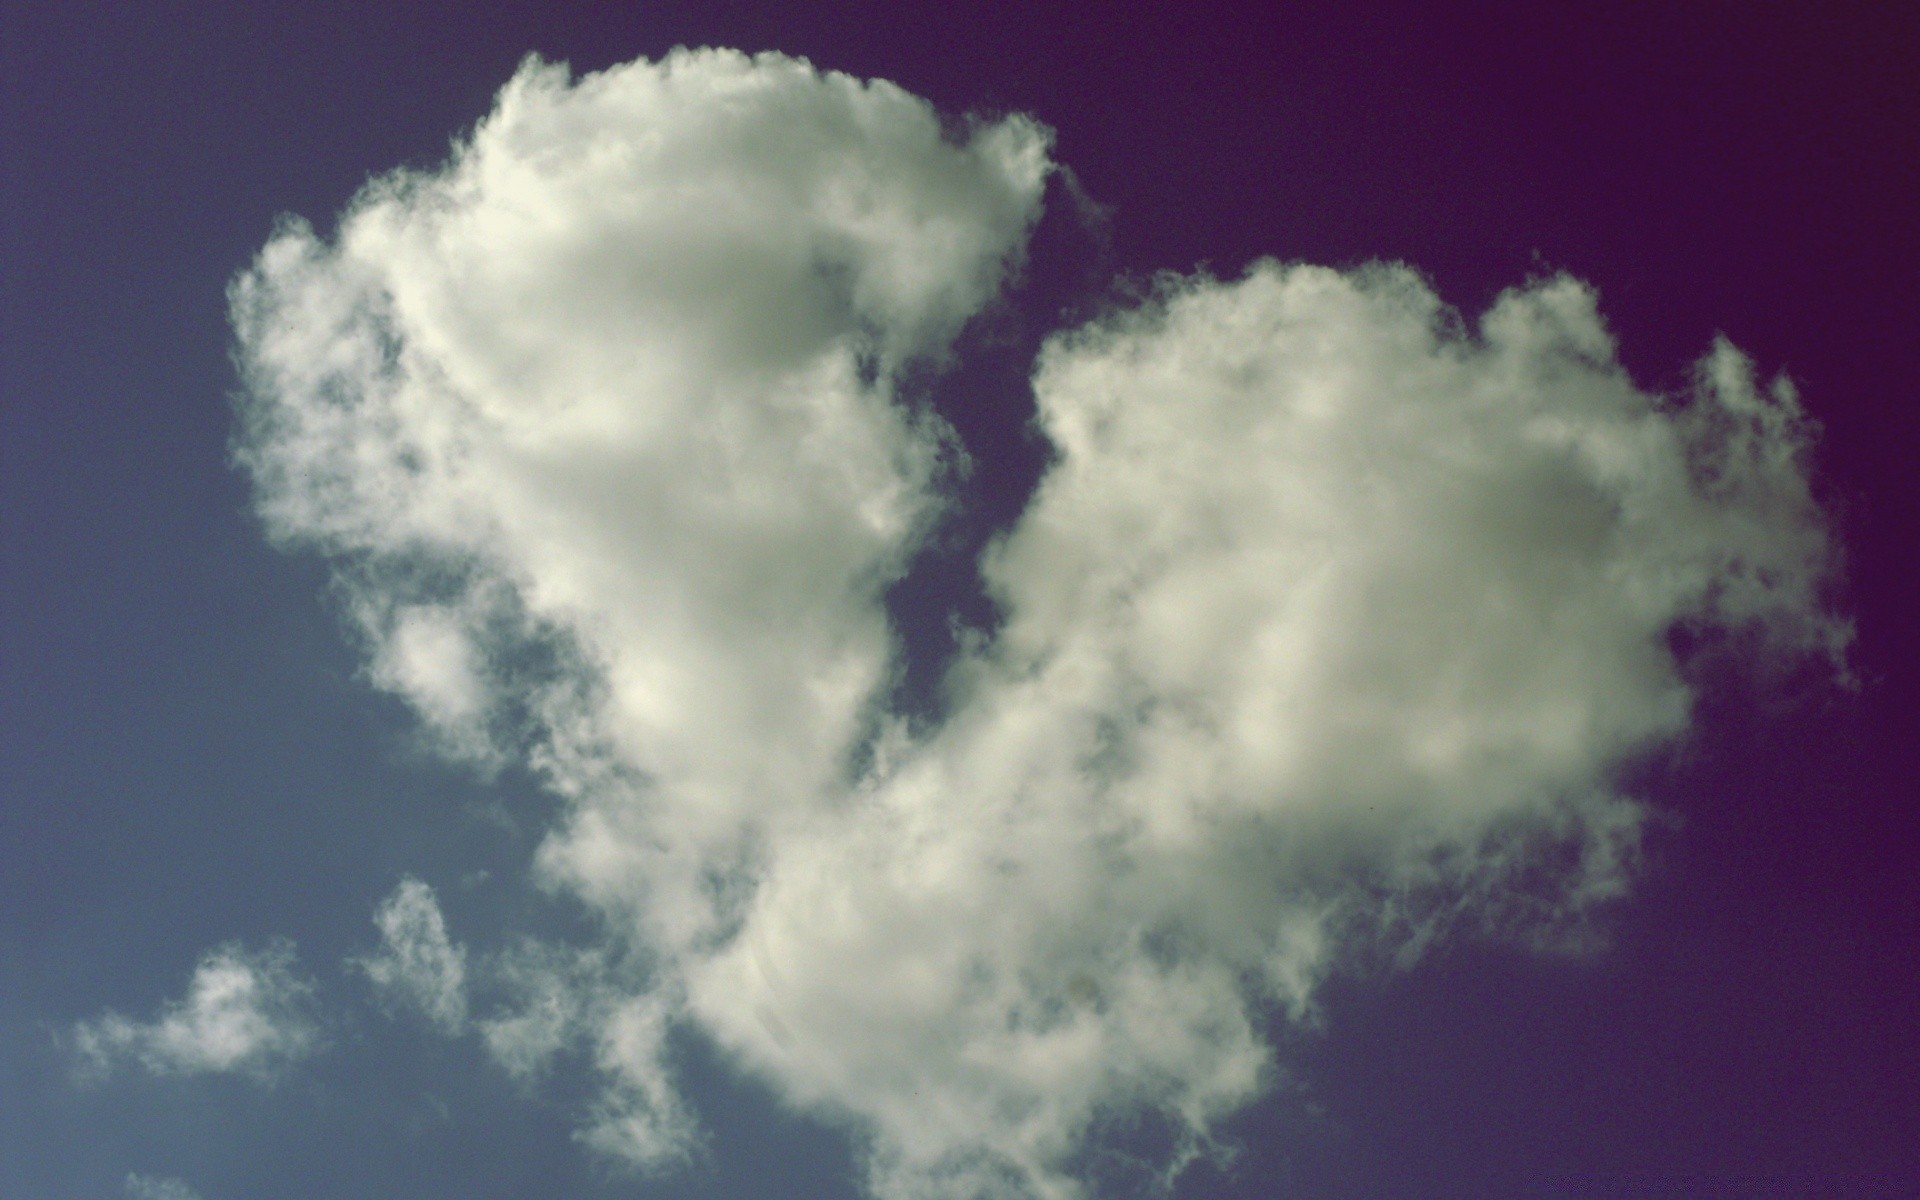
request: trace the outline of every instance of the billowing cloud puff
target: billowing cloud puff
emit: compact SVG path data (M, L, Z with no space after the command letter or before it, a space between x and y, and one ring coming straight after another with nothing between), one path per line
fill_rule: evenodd
M956 145L927 104L883 83L864 84L786 59L707 52L632 65L569 84L562 68L528 65L443 174L390 176L363 194L331 249L298 224L284 228L235 287L234 310L252 394L242 451L274 531L342 555L377 683L405 695L449 745L482 758L528 740L558 788L582 799L575 838L555 841L548 861L601 904L622 907L677 949L721 935L728 898L713 894L706 863L750 858L761 818L826 803L869 717L868 698L893 668L880 598L938 504L931 486L951 445L937 422L893 403L895 373L915 357L932 356L992 294L1036 214L1047 163L1043 133L1020 118L978 128Z
M377 910L374 918L383 939L379 951L355 962L388 1006L415 1010L440 1029L453 1034L465 1026L467 1010L465 949L450 941L442 912L432 889L420 880L407 878Z
M209 952L198 964L184 998L166 1005L154 1020L141 1023L111 1011L73 1028L72 1044L84 1073L101 1076L123 1062L132 1062L155 1074L240 1073L267 1083L318 1048L321 1035L312 1014L312 987L293 974L293 951L286 943L276 943L257 953L231 944Z
M953 670L950 719L927 737L893 746L839 815L791 837L759 877L747 921L730 946L690 969L692 1010L723 1042L805 1104L854 1107L876 1130L883 1191L892 1195L985 1195L1008 1167L1037 1194L1068 1194L1059 1172L1097 1118L1116 1109L1158 1111L1197 1149L1213 1119L1257 1094L1270 1069L1265 1014L1303 1013L1339 945L1365 935L1415 947L1456 912L1561 921L1625 886L1642 810L1611 786L1618 768L1686 728L1690 695L1666 638L1681 623L1750 631L1795 649L1835 649L1846 637L1815 602L1829 551L1798 464L1799 421L1789 391L1760 392L1737 351L1716 347L1690 404L1677 408L1638 391L1619 368L1589 291L1564 278L1506 294L1469 337L1412 272L1383 266L1353 274L1261 263L1237 284L1191 279L1143 310L1052 341L1035 376L1041 424L1058 454L1019 524L988 554L984 574L1006 617L997 638ZM1542 882L1528 869L1552 853L1571 863Z
M449 747L486 761L524 749L577 808L545 853L547 869L673 958L724 942L773 827L838 804L849 755L875 719L870 700L892 672L892 638L879 600L940 503L933 486L951 441L937 421L894 402L896 374L912 360L938 357L964 320L991 298L1036 216L1047 164L1043 132L1022 118L977 127L956 142L925 103L883 83L865 84L778 57L697 52L569 82L563 69L530 63L442 174L392 176L367 190L329 248L298 224L286 227L234 289L235 318L251 393L242 450L274 532L339 554L377 683L406 696ZM609 1035L609 1062L626 1063L658 1022L631 1008ZM537 1024L493 1029L500 1046L523 1047Z
M520 1000L478 1026L497 1058L524 1078L569 1040L585 1040L608 1086L586 1140L643 1165L684 1157L698 1129L672 1084L671 1031L697 1030L801 1109L849 1124L866 1143L875 1191L888 1197L1074 1196L1076 1159L1101 1121L1149 1116L1174 1134L1176 1164L1270 1080L1269 1020L1307 1015L1330 963L1353 945L1414 949L1454 920L1561 929L1627 884L1644 812L1616 786L1622 769L1686 731L1691 697L1672 633L1734 636L1790 654L1838 652L1847 634L1819 605L1831 549L1803 475L1805 429L1790 387L1763 387L1731 346L1711 350L1693 396L1668 401L1632 385L1583 285L1553 279L1506 294L1471 332L1408 270L1256 266L1239 282L1171 282L1151 304L1049 342L1034 376L1040 426L1057 453L1027 511L981 564L1005 623L960 653L939 719L914 726L885 709L896 654L882 599L940 512L951 433L898 394L902 367L939 357L1019 256L1050 166L1039 127L1018 117L950 134L920 100L783 59L701 51L569 81L559 69L530 64L443 172L390 176L360 197L331 245L290 224L234 288L235 320L249 387L240 452L274 533L333 555L377 683L407 698L449 751L485 764L521 756L568 802L538 869L604 917L605 946L525 954L502 973ZM606 974L601 949L645 971Z

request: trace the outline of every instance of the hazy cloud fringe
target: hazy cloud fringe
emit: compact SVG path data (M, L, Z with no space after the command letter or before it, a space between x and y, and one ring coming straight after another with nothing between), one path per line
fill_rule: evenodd
M125 1189L128 1200L200 1200L199 1194L183 1182L177 1179L130 1174L125 1178Z
M183 999L167 1004L153 1021L137 1021L111 1011L73 1028L71 1042L84 1074L104 1075L123 1062L132 1062L155 1074L240 1073L267 1083L320 1047L319 1028L312 1014L312 986L294 975L292 946L278 942L254 953L236 944L212 950L199 962Z
M465 949L451 941L434 890L417 879L407 878L375 912L375 922L382 934L382 947L373 955L355 960L354 965L365 974L386 1004L415 1010L444 1032L457 1034L465 1027L467 1012Z

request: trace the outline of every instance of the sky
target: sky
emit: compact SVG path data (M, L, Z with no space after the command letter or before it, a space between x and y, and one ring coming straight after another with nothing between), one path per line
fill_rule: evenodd
M51 5L0 19L0 1195L168 1200L527 1197L833 1200L1906 1196L1920 1185L1920 673L1916 390L1920 369L1920 18L1907 6L1175 6L438 4L359 7Z

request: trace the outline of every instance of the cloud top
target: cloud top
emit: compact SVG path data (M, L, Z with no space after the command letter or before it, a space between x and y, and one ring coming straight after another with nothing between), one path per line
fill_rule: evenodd
M294 975L292 947L278 942L254 953L234 943L211 951L197 965L184 998L165 1005L152 1021L141 1022L111 1011L72 1029L72 1045L86 1074L103 1075L125 1062L159 1075L237 1073L268 1083L319 1048L320 1032L312 1013L312 986Z
M897 653L882 599L942 511L954 435L900 390L906 364L933 361L1017 263L1049 170L1045 133L1017 116L950 136L923 101L782 58L702 51L582 78L530 62L443 171L392 175L363 193L330 244L290 223L234 287L234 318L249 389L239 453L275 535L333 558L375 683L406 698L448 752L484 765L522 761L566 801L537 871L603 918L601 944L498 960L516 1004L477 1024L497 1058L527 1079L562 1045L583 1040L607 1086L585 1139L643 1166L683 1160L700 1135L673 1082L672 1034L696 1031L800 1108L846 1124L864 1141L877 1194L906 1198L1074 1195L1088 1140L1105 1122L1148 1119L1172 1134L1175 1168L1273 1077L1267 1022L1305 1016L1337 956L1360 944L1410 954L1455 921L1564 932L1629 882L1644 810L1617 785L1622 769L1686 732L1692 699L1675 629L1795 654L1839 652L1847 633L1819 604L1833 552L1805 479L1806 425L1789 386L1763 387L1731 346L1713 348L1690 398L1653 397L1625 376L1589 288L1558 278L1510 291L1471 330L1409 269L1256 265L1241 281L1173 280L1148 304L1049 341L1033 376L1040 426L1056 455L1028 509L981 563L1005 624L971 639L950 670L942 719L915 726L884 707ZM462 962L424 885L406 884L381 910L380 976L450 1030L463 1025Z

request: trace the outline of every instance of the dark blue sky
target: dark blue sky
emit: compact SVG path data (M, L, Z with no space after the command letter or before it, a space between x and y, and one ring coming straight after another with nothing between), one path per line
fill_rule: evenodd
M1206 265L1227 278L1261 255L1339 265L1403 259L1470 315L1526 276L1563 269L1591 282L1640 384L1673 391L1717 332L1794 379L1822 431L1814 480L1844 544L1857 691L1805 679L1707 681L1694 737L1635 782L1660 811L1640 885L1604 915L1610 946L1573 959L1461 938L1407 971L1342 972L1327 985L1323 1028L1279 1033L1291 1079L1232 1123L1240 1157L1184 1176L1175 1194L1194 1197L1911 1195L1920 1185L1920 637L1920 502L1911 467L1920 451L1920 11L1909 5L1578 6L1275 5L1257 8L936 5L46 5L0 18L0 1192L49 1200L120 1195L128 1173L185 1180L203 1197L856 1196L854 1169L838 1134L788 1116L693 1042L682 1049L713 1152L688 1174L650 1183L614 1178L569 1139L584 1082L522 1093L472 1051L379 1016L341 960L373 946L372 910L404 874L431 880L461 934L569 929L578 915L518 885L548 803L514 770L487 781L422 754L400 704L367 688L316 559L269 548L229 458L235 378L225 288L288 211L325 227L372 173L439 161L530 51L586 71L690 44L780 50L837 71L892 80L949 112L1030 112L1056 130L1055 154L1111 217L1091 230L1056 203L1035 237L1028 280L934 396L978 460L963 544L1012 519L1039 469L1023 377L1041 337L1109 296L1108 281ZM325 1003L328 1049L268 1090L243 1079L122 1077L80 1087L55 1034L106 1009L150 1015L212 945L290 937ZM982 611L961 552L894 597L908 639L924 645L952 610Z

